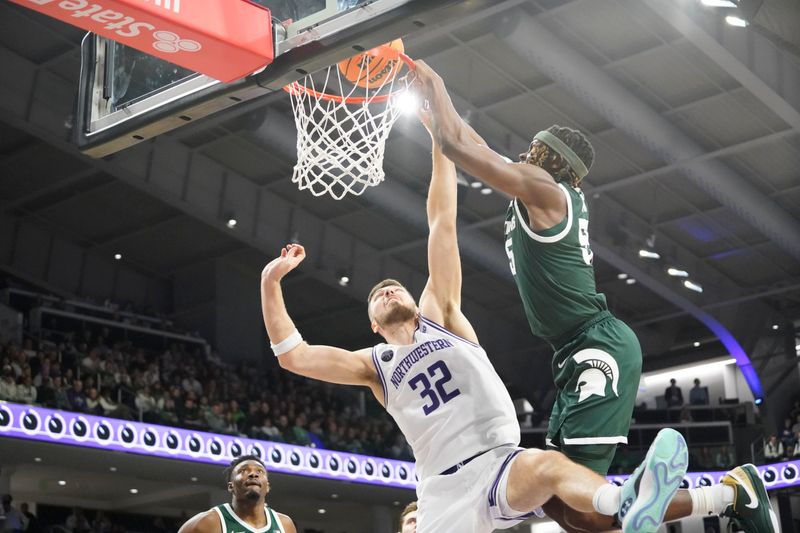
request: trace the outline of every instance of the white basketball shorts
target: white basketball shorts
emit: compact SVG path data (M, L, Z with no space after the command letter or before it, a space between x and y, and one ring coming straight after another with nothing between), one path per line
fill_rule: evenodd
M512 509L507 502L506 491L511 464L523 449L515 446L502 446L486 452L469 462L456 472L449 475L435 475L421 481L417 488L418 500L418 512L417 533L489 533L497 529L506 529L534 516L544 517L544 513L539 508L524 515Z

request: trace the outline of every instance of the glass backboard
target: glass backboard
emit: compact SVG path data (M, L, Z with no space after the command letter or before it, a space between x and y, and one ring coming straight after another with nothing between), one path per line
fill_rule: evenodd
M394 39L424 30L490 5L492 1L436 0L255 0L271 10L275 43L275 60L262 71L237 81L224 84L207 76L187 70L155 57L92 34L87 34L82 47L82 65L74 140L83 152L94 157L103 157L191 122L280 90L287 84L351 56ZM248 0L217 0L227 2Z

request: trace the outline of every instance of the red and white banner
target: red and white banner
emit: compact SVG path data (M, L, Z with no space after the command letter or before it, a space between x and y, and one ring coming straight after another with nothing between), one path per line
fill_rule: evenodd
M10 0L18 4L191 70L202 73L224 82L240 79L270 64L274 58L271 16L268 9L245 0Z

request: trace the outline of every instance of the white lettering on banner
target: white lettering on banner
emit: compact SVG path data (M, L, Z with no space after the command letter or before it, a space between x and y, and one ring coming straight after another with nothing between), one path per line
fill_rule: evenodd
M137 21L132 17L110 9L105 9L102 5L92 3L88 0L61 0L58 4L59 8L69 12L71 17L78 18L88 18L103 25L104 30L113 30L118 37L131 38L139 36L143 30L153 32L154 41L153 46L158 51L167 53L188 52L196 52L202 49L202 45L195 40L183 39L178 35L170 31L156 30L155 26L149 23ZM180 0L154 0L156 6L163 7L176 13L180 13ZM50 4L59 0L28 0L29 3L40 6ZM151 0L143 0L147 3Z
M155 5L161 7L163 3L164 8L169 10L170 9L176 13L180 13L180 0L154 0ZM144 0L147 1L149 0Z

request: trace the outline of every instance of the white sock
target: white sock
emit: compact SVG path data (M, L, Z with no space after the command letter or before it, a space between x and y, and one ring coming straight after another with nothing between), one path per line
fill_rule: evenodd
M605 515L612 516L619 511L620 501L620 487L609 483L599 486L593 497L593 508L599 513Z
M698 515L703 516L712 514L717 515L724 511L725 508L733 502L735 493L733 488L727 485L721 484L717 484L709 487L701 487L688 490L692 500L692 515Z

